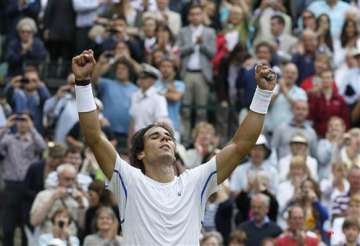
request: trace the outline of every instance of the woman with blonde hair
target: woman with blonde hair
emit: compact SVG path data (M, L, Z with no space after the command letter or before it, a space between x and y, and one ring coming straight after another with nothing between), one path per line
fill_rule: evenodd
M90 246L94 245L101 246L120 246L122 241L121 237L117 235L118 223L115 214L112 209L113 208L107 207L102 207L97 210L96 214L95 225L97 233L89 235L85 238L84 242L84 246Z

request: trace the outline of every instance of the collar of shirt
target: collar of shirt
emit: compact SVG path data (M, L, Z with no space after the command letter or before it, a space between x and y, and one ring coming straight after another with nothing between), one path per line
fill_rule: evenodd
M306 122L301 123L303 124L299 126L300 125L295 124L294 120L292 120L289 122L289 126L299 128L305 129L306 128L305 123Z
M22 141L26 142L30 141L30 137L29 132L24 135L21 135L18 133L15 134L15 138Z
M137 95L137 100L140 101L157 93L157 91L155 87L156 86L152 86L144 92L143 93L141 89L139 89L139 93Z
M259 224L256 223L254 219L252 220L255 226L255 227L260 228L261 228L266 225L270 222L270 218L269 220L268 216L265 216L265 217L261 223Z

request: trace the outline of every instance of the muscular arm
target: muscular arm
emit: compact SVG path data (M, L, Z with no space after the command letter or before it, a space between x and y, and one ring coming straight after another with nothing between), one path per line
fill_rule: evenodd
M256 107L250 107L251 109L256 108L256 112L250 111L235 134L230 144L228 145L218 153L216 157L217 169L217 183L219 184L229 177L233 171L244 157L248 154L256 142L262 130L265 116L266 109L269 105L272 93L276 83L276 76L270 81L265 80L265 77L271 73L271 69L264 65L261 65L256 68L256 76L255 76L258 88L264 90L261 92L255 92L253 102L256 97Z
M82 111L81 113L78 105L80 127L84 136L86 144L89 146L93 153L103 172L108 179L111 179L116 159L116 152L113 146L106 138L101 131L97 110L93 109L89 112L85 112L89 110ZM72 70L75 75L76 81L83 81L91 77L96 63L91 50L85 50L82 54L78 56L73 58L72 65ZM91 100L92 94L90 96L86 93L91 93L91 92L84 90L80 93L81 89L82 89L80 84L76 89L76 99L78 103L83 102L88 103L85 101Z

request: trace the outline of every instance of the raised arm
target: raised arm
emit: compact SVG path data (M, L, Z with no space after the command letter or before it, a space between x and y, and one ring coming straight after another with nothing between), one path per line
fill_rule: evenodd
M75 88L77 107L79 114L80 127L84 136L86 144L89 146L93 153L103 172L108 179L111 179L116 159L116 152L113 146L106 138L101 131L100 125L91 86L90 79L94 69L96 62L93 56L93 50L87 50L72 59L72 69L75 76Z
M274 76L272 80L268 81L265 79L272 71L267 65L258 65L256 69L256 73L255 77L257 82L257 88L248 114L235 134L229 145L228 145L218 153L216 157L217 167L217 183L220 184L227 178L228 178L240 162L249 152L254 145L262 130L264 121L264 118L271 99L272 93L276 83L276 76Z

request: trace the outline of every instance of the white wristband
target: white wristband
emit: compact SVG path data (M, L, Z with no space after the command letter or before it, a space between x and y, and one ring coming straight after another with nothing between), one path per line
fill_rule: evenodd
M93 96L91 84L90 84L83 86L79 86L75 85L75 91L77 108L78 112L89 112L93 111L97 109L95 102L94 96Z
M268 90L264 90L257 87L255 92L250 106L250 110L254 112L262 114L266 114L271 101L272 95L273 92Z

